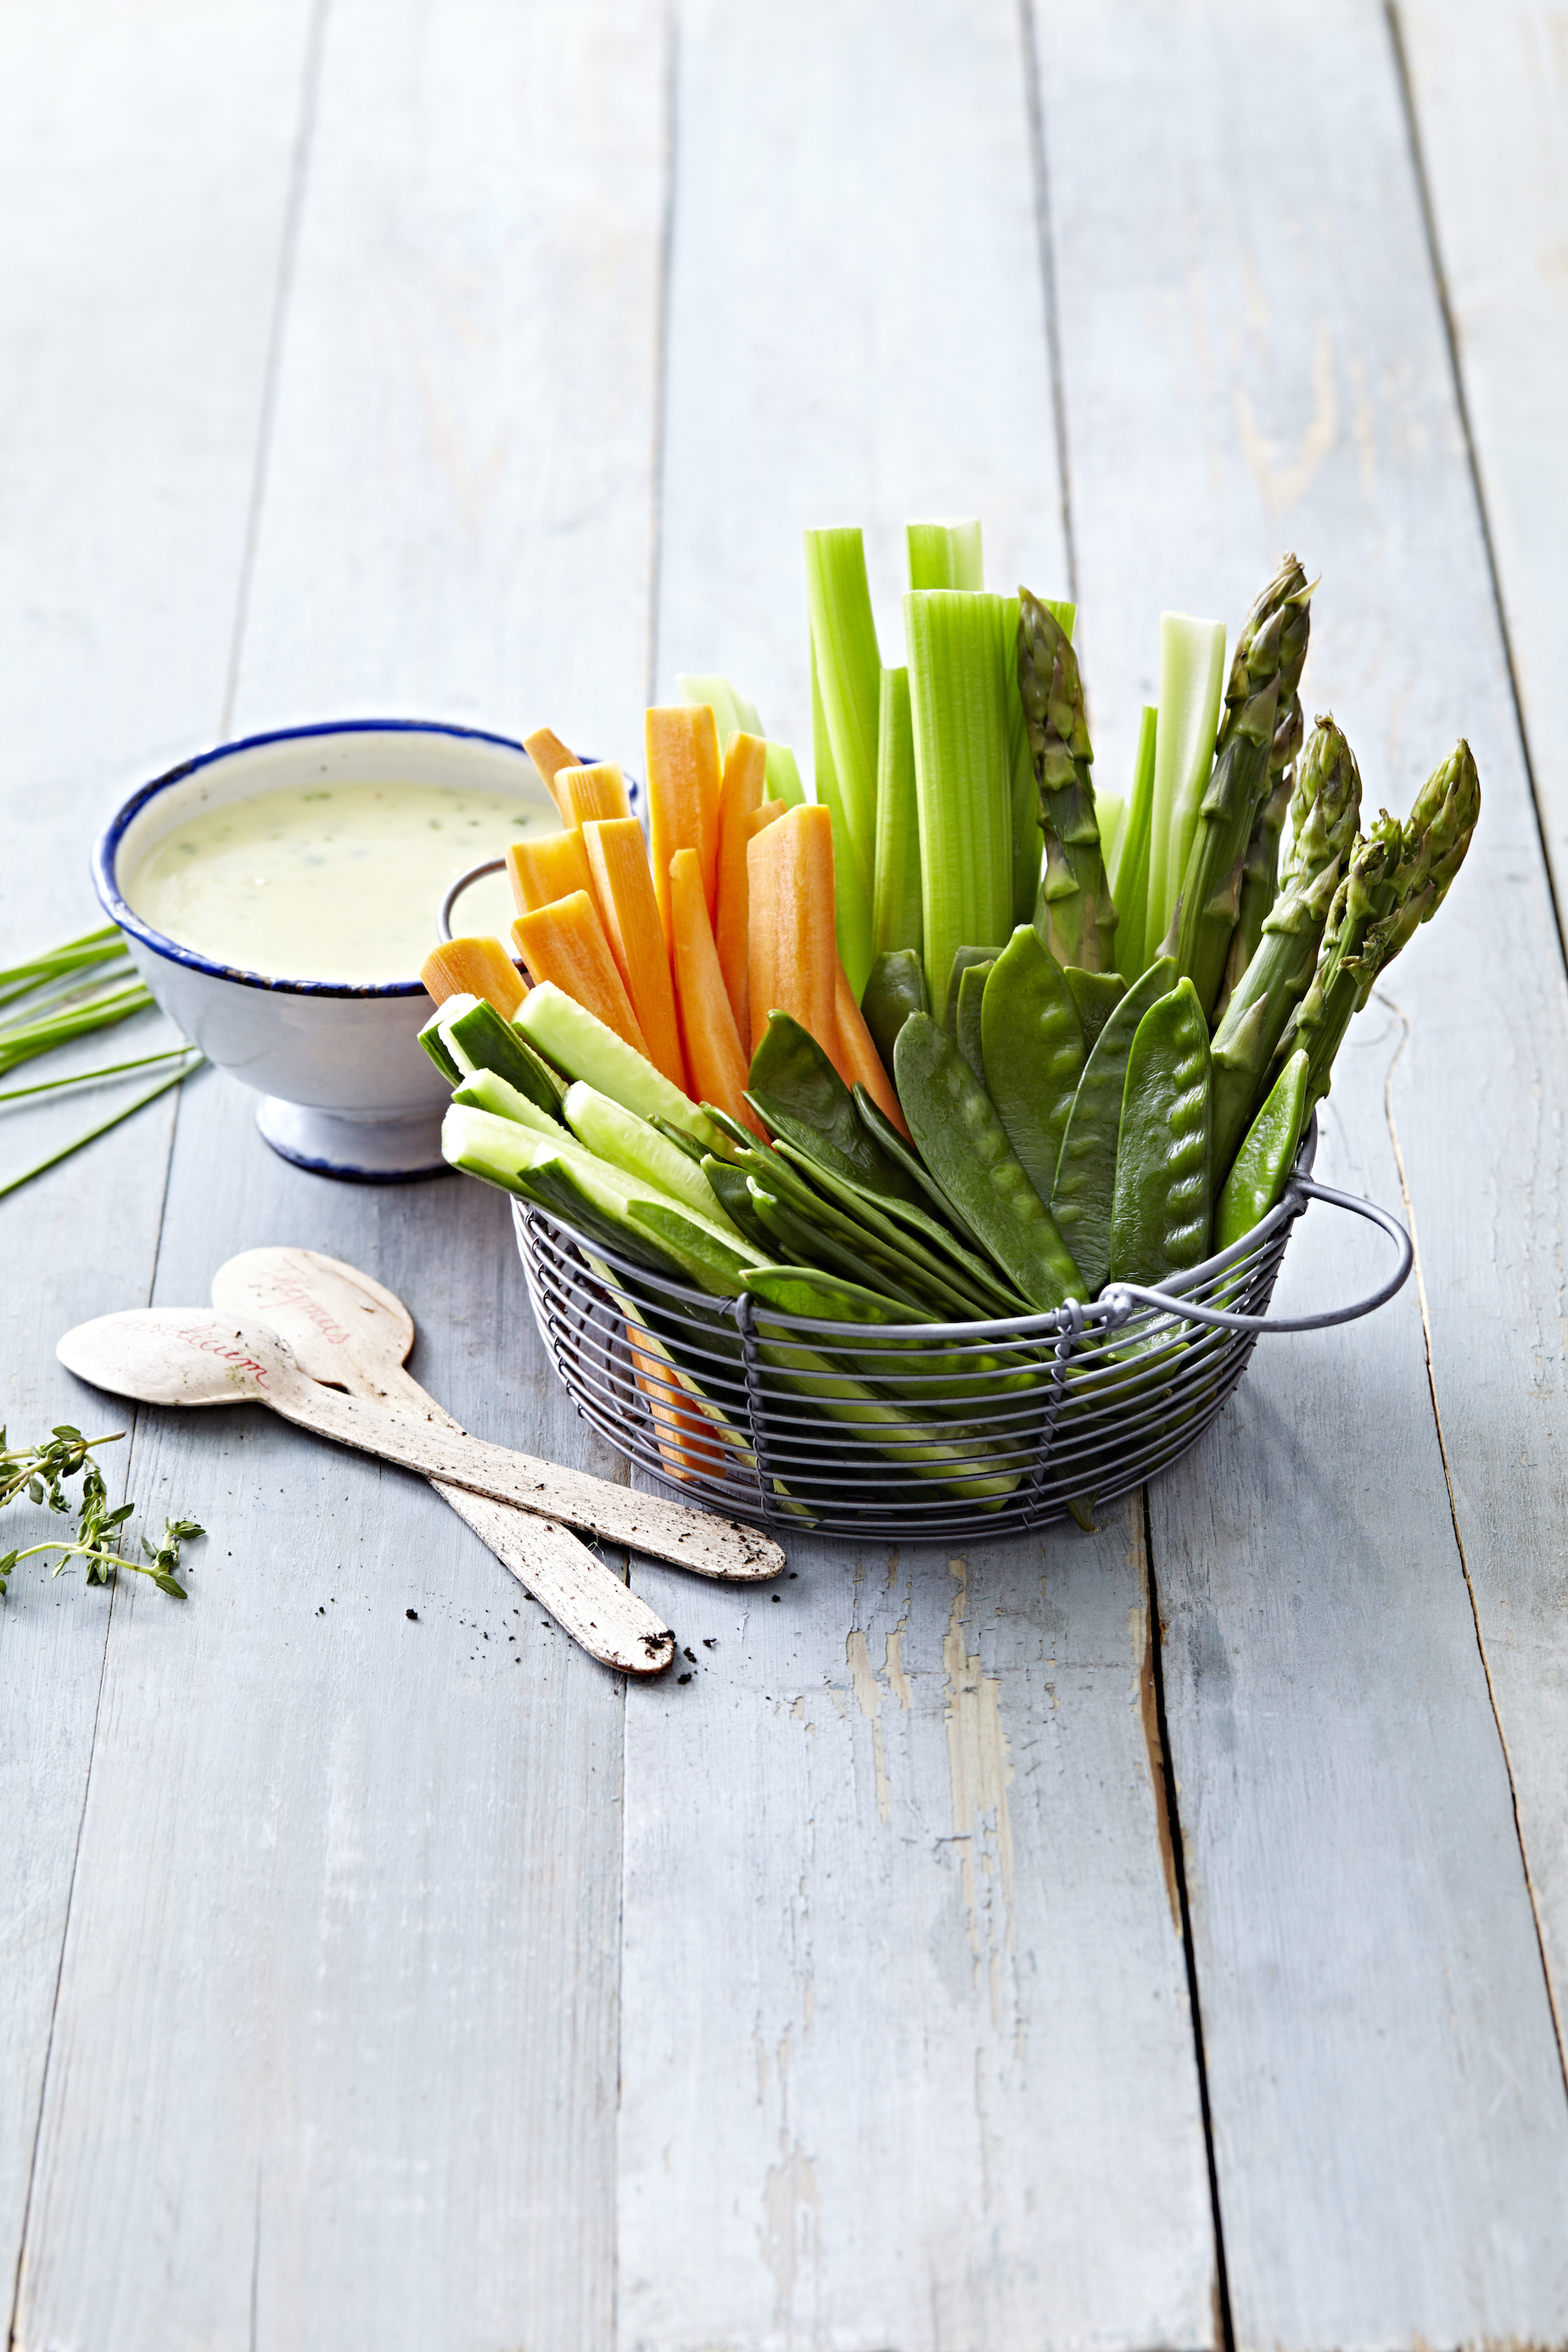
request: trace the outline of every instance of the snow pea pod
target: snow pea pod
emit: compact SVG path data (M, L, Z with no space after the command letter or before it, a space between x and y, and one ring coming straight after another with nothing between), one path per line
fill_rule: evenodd
M960 1275L909 1233L900 1228L865 1194L824 1169L787 1141L780 1150L755 1149L738 1163L765 1192L785 1201L809 1223L811 1230L830 1235L856 1255L863 1272L874 1267L878 1281L892 1280L919 1297L932 1320L983 1319L1002 1310L987 1307ZM810 1171L816 1186L802 1171Z
M1092 972L1068 965L1064 975L1083 1024L1087 1051L1091 1051L1108 1019L1125 993L1126 984L1118 971Z
M920 1321L930 1314L918 1298L864 1255L853 1251L753 1177L744 1179L754 1225L766 1238L763 1244L770 1256L786 1265L820 1259L843 1281L858 1282Z
M1153 1285L1201 1263L1207 1254L1211 1218L1212 1086L1207 1020L1193 982L1185 977L1142 1016L1129 1055L1118 1144L1111 1226L1110 1278Z
M1060 1146L1086 1058L1085 1031L1066 977L1029 924L1017 928L985 983L982 1017L984 1084L1013 1150L1043 1202L1050 1202Z
M932 1173L984 1240L994 1259L1033 1306L1046 1312L1057 1309L1070 1297L1085 1297L1081 1276L1049 1213L1012 1150L994 1108L950 1038L926 1015L914 1015L901 1030L895 1055L898 1092L916 1142Z
M961 946L953 950L942 1017L942 1025L951 1038L957 1042L958 1010L963 977L967 970L994 961L1002 951L999 946Z
M1304 1048L1290 1055L1242 1143L1222 1191L1215 1212L1214 1247L1216 1253L1239 1241L1265 1217L1279 1200L1297 1152L1305 1118L1309 1058Z
M813 1267L783 1265L753 1269L745 1285L752 1294L780 1311L797 1317L842 1322L858 1329L856 1368L881 1387L908 1399L916 1408L942 1416L956 1403L966 1412L1005 1397L1032 1391L1051 1377L1044 1364L991 1349L936 1347L920 1339L868 1333L865 1327L906 1327L924 1318L865 1286L823 1274Z
M966 967L960 979L955 1034L955 1042L980 1084L985 1083L982 1024L982 1006L988 977L995 967L995 960Z
M1026 1306L998 1276L989 1262L972 1255L917 1204L879 1200L782 1138L773 1157L784 1161L814 1202L838 1206L847 1217L857 1221L883 1247L902 1252L928 1291L940 1285L951 1301L935 1319L987 1319L1027 1311Z
M894 1127L858 1083L853 1090L857 1109L877 1142L916 1181L938 1223L944 1227L952 1223L962 1240L983 1253L985 1245L938 1185L913 1147Z
M786 1013L773 1011L751 1063L746 1097L769 1129L880 1196L915 1198L917 1189L902 1169L886 1156L857 1115L850 1091L816 1040Z
M1050 1204L1056 1222L1081 1270L1092 1297L1103 1286L1109 1266L1117 1150L1128 1057L1140 1023L1149 1008L1173 987L1176 976L1173 960L1163 957L1140 977L1110 1016L1085 1065L1063 1137Z
M861 1002L861 1010L889 1077L892 1078L894 1048L899 1030L911 1013L930 1011L922 960L919 950L907 949L886 950L874 961Z

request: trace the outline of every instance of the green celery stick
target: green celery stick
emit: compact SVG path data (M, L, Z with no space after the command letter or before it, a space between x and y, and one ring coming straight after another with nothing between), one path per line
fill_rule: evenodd
M1214 761L1223 682L1226 634L1224 625L1165 611L1160 619L1160 678L1148 895L1142 952L1146 962L1157 953L1171 923L1197 822L1198 809Z
M1013 830L1007 737L1006 675L1002 655L1002 599L987 592L910 591L904 598L920 820L924 959L931 1003L945 1006L952 951L963 942L1005 941L1013 929Z
M872 914L873 957L899 949L921 950L922 929L919 821L909 675L907 667L882 669L878 761L876 856Z
M1150 858L1157 740L1157 709L1142 707L1131 791L1114 856L1107 855L1112 895L1120 915L1115 942L1117 967L1130 987L1151 961L1145 951L1150 873Z
M742 731L761 736L764 731L754 704L721 675L678 674L675 680L677 695L681 703L706 704L713 708L721 751L732 732Z
M769 740L766 745L765 775L765 797L784 801L787 806L804 805L805 795L795 753L790 747Z
M815 642L811 653L815 790L816 802L829 809L833 834L837 939L840 959L856 994L863 991L873 960L869 870L860 866L839 782L822 698Z
M906 527L910 587L913 590L943 588L975 591L983 588L982 532L979 519L951 523L910 521Z
M877 760L881 666L868 589L862 537L858 528L808 530L805 535L809 623L818 685L836 780L860 877L868 901L870 878L874 869Z

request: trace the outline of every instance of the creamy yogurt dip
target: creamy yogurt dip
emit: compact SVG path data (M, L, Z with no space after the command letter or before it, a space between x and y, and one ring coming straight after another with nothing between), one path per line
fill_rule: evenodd
M437 940L440 900L458 876L526 834L559 825L559 817L530 798L426 784L389 782L322 783L273 791L194 813L119 877L122 897L145 922L176 942L220 962L274 978L373 984L413 980ZM493 930L505 940L513 909L504 876L496 876L466 892L456 921L463 930Z

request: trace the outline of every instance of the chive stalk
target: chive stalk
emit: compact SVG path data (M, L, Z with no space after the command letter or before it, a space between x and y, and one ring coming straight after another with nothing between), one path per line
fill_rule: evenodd
M944 1005L954 951L961 945L1003 944L1012 930L1013 840L1005 669L1002 648L1002 598L987 592L910 591L904 599L920 827L924 961L930 1002Z
M916 590L944 588L974 591L983 589L982 530L978 518L952 523L911 521L906 525L910 589Z
M1226 633L1224 624L1167 612L1161 614L1158 725L1150 845L1148 895L1142 948L1146 959L1157 951L1171 924L1197 823L1199 803L1213 766L1223 682Z
M1116 940L1117 969L1130 988L1152 960L1146 950L1152 829L1157 744L1157 709L1152 706L1142 707L1131 791L1113 859L1110 859L1112 893L1120 918Z
M125 1120L174 1086L179 1085L204 1058L198 1053L195 1059L158 1079L153 1085L107 1117L13 1178L0 1184L0 1199L7 1196Z
M876 845L872 929L874 956L905 948L919 953L922 943L922 921L920 831L909 669L883 668L879 705Z

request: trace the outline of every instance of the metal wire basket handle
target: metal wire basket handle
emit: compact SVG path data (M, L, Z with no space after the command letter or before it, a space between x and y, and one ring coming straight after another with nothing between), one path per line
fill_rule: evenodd
M1102 1292L1097 1303L1111 1328L1127 1320L1138 1307L1151 1307L1196 1323L1235 1332L1289 1333L1331 1328L1362 1318L1393 1298L1408 1277L1414 1262L1414 1247L1408 1233L1394 1216L1365 1199L1326 1187L1301 1174L1292 1178L1270 1221L1285 1222L1302 1214L1310 1199L1320 1200L1375 1223L1394 1242L1399 1260L1394 1271L1377 1289L1351 1304L1293 1318L1242 1315L1200 1305L1177 1293L1128 1283L1112 1284ZM1254 1248L1256 1232L1199 1269L1197 1278L1209 1278Z

